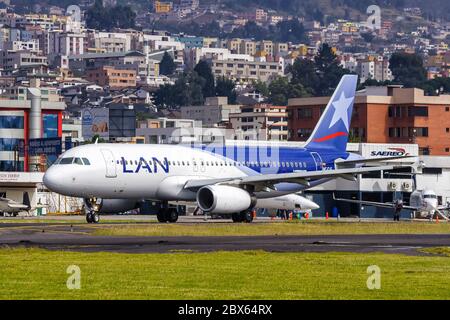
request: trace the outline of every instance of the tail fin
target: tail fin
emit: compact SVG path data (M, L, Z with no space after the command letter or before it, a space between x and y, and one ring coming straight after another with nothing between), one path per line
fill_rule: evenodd
M311 136L306 143L306 148L313 149L330 149L345 152L349 133L358 77L357 75L344 75L341 80L327 106L322 115Z
M31 204L28 192L24 192L23 197L23 204L27 206L28 206L29 210L31 208Z

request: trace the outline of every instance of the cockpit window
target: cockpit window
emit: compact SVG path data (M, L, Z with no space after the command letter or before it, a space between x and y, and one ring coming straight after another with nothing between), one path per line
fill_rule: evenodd
M84 165L91 165L89 160L86 158L82 158L84 163Z
M428 195L424 195L424 199L437 199L437 196L435 195L430 194Z
M83 165L83 163L81 159L79 158L74 158L74 159L73 163L79 165Z
M70 157L71 158L62 158L59 163L61 165L73 164L72 163L74 158Z

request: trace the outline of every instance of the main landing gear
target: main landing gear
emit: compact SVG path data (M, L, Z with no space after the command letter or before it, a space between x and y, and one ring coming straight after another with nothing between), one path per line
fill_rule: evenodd
M232 215L232 219L234 223L242 223L240 222L251 223L253 220L253 210L249 210L251 209L243 211L237 213L233 213Z
M100 222L100 218L98 213L94 212L88 212L86 216L86 221L91 224L92 223L96 224Z
M166 204L164 204L157 214L157 218L160 223L168 223L166 222L172 223L176 223L178 220L178 209L175 207L170 207Z

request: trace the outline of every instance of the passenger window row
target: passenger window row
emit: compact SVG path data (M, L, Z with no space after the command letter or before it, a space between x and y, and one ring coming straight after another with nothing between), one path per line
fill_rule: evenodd
M192 165L195 166L199 165L204 166L236 166L259 167L264 167L268 168L273 167L299 168L306 168L307 166L306 162L270 162L272 161L264 162L235 162L213 161L202 161L198 162L193 160ZM192 162L186 161L170 161L170 160L166 162L168 165L177 166L190 166ZM117 160L117 164L123 165L125 162L125 165L138 165L140 161L136 160ZM150 165L154 164L150 159L147 163Z

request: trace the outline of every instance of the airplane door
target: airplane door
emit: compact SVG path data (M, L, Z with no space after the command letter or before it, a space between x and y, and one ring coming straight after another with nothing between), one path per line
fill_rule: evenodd
M193 159L192 163L193 165L193 171L196 173L199 171L198 164L197 160L194 158Z
M203 174L206 170L206 165L204 160L202 159L200 159L200 170Z
M116 178L117 176L116 167L115 158L113 154L110 150L106 149L101 149L101 152L105 162L106 167L106 171L105 176L108 178Z
M323 161L320 155L316 152L311 152L311 155L315 163L317 172L318 171L321 171L323 169L322 165Z

